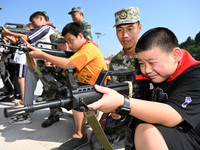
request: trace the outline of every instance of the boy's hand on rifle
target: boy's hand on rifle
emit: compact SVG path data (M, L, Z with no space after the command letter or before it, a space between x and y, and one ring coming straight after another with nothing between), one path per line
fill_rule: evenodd
M29 55L33 58L43 58L43 54L45 53L40 50L30 45L27 45L28 48L32 50L29 52Z
M124 103L124 96L120 94L114 90L110 89L106 87L98 86L100 85L95 85L95 89L99 92L104 94L101 99L100 99L97 101L93 103L88 105L88 107L89 107L100 110L101 111L105 113L114 112L115 112L115 111L118 107L123 105Z
M1 34L5 36L10 34L9 33L10 31L3 26L2 27L3 29L0 33Z
M29 55L33 58L42 58L42 56L43 52L40 50L32 46L22 37L21 37L25 45L27 45L27 48L31 50L29 50Z

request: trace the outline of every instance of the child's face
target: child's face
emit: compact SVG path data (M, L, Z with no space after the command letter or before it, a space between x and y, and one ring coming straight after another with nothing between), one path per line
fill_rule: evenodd
M161 51L159 47L154 47L156 48L151 49L141 52L137 53L138 59L142 73L150 79L155 83L160 83L168 79L175 71L177 67L178 63L175 53L173 49L172 53L166 53L162 51Z
M39 27L41 25L45 24L46 22L44 18L45 17L40 16L38 17L32 18L31 23L32 21L33 28Z
M78 37L75 36L70 33L67 33L64 37L65 40L69 46L70 50L74 51L72 52L77 52L81 47L83 43L82 42L80 37L78 34Z
M69 49L69 47L67 43L59 43L60 49L66 51L70 50Z

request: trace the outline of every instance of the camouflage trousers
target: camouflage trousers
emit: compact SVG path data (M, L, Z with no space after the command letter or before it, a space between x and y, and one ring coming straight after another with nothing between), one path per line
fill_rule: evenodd
M104 130L105 133L108 139L108 140L112 146L117 143L123 140L124 140L125 148L127 150L134 150L134 139L132 130L125 126L124 123L119 120L116 120L114 119L110 116L108 116L105 129ZM92 150L104 150L103 146L100 144L96 136L94 134L90 139L90 146Z

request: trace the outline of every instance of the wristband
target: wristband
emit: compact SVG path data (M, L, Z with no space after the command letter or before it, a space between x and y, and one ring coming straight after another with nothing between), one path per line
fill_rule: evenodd
M130 100L128 96L124 95L124 105L117 108L115 112L116 114L123 115L128 115L130 112Z

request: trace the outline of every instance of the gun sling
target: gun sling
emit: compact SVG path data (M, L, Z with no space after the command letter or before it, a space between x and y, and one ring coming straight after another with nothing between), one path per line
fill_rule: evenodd
M95 114L93 112L92 114L88 114L88 116L86 113L86 117L89 123L99 142L104 148L106 150L113 150L113 149L104 132L98 120L97 119ZM124 81L124 82L129 84L129 97L132 97L133 89L132 82L128 81Z

